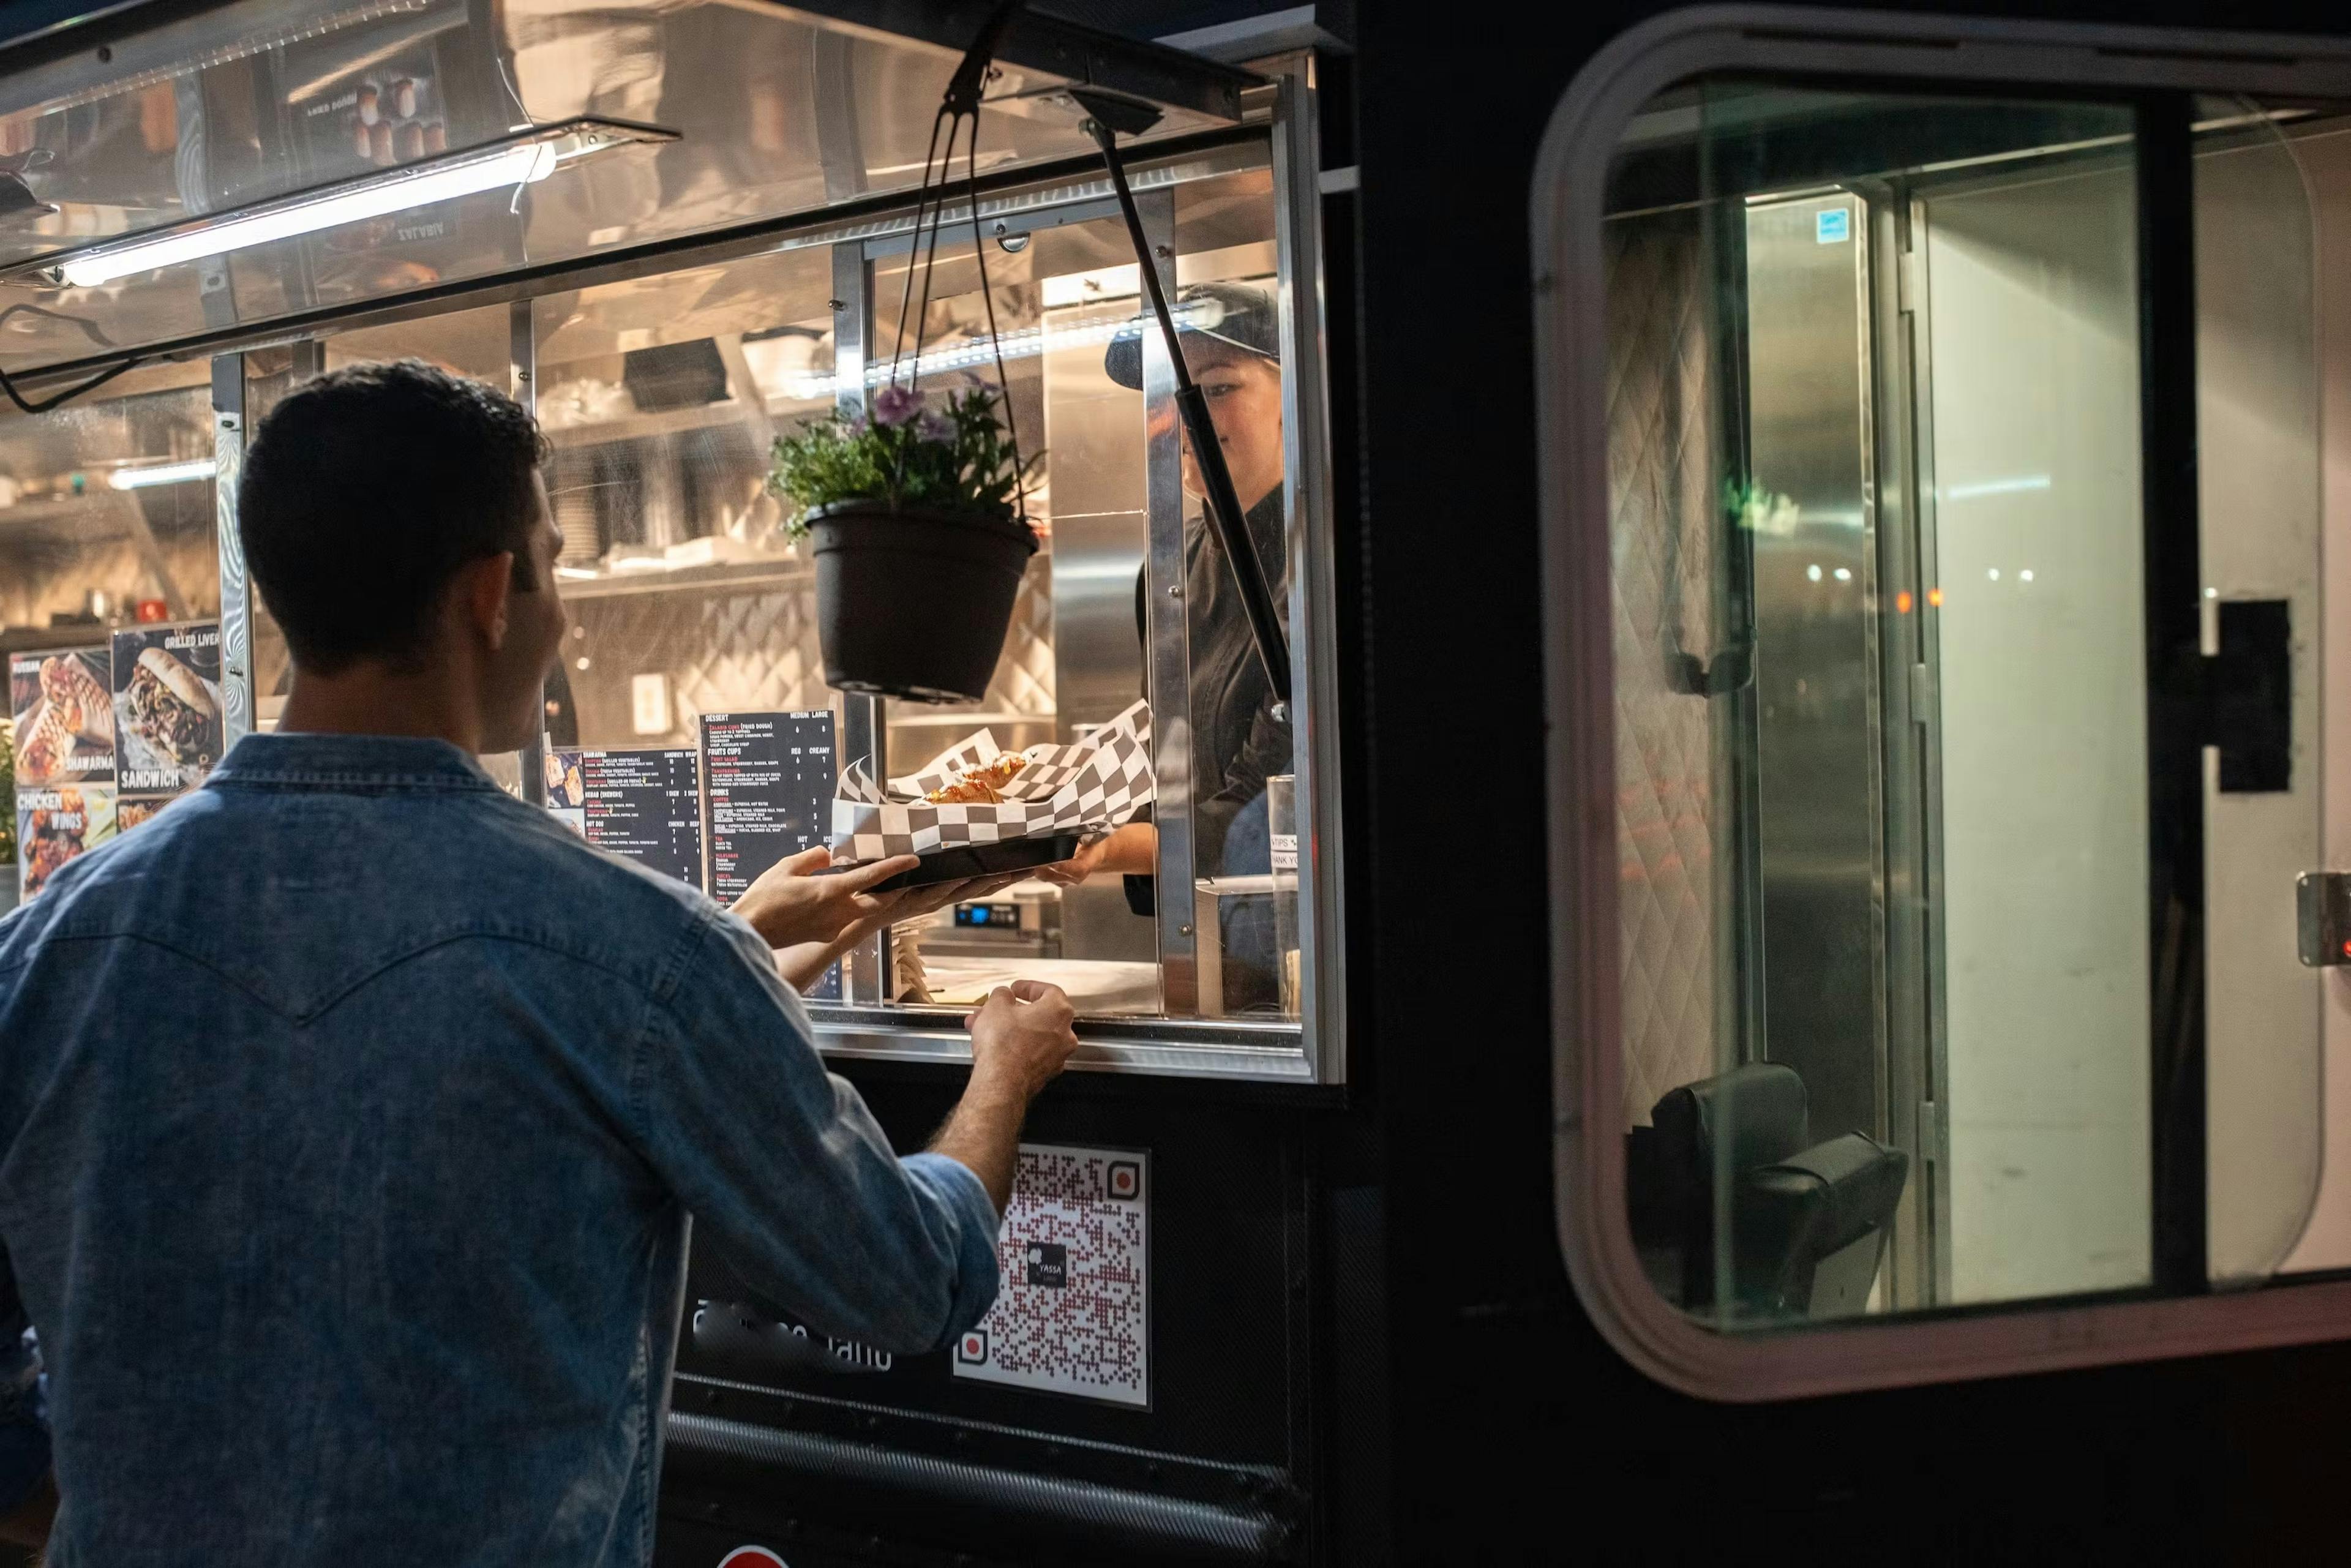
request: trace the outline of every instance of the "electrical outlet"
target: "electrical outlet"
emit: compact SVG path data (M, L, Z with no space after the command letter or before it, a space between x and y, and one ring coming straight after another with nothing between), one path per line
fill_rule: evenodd
M633 732L641 736L665 735L672 727L672 710L667 675L659 673L635 674L632 682Z

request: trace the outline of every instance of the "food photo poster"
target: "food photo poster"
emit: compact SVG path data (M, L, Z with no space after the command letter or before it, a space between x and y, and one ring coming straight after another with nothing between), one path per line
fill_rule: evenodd
M112 632L110 646L13 653L8 660L9 707L16 736L16 831L21 898L37 895L62 866L98 845L152 819L164 805L200 784L220 759L225 741L220 690L220 634L216 622L131 627Z
M117 744L118 828L126 832L144 822L172 800L201 784L220 758L225 737L219 686L221 666L219 629L214 622L176 626L143 626L114 632L111 650L112 700Z

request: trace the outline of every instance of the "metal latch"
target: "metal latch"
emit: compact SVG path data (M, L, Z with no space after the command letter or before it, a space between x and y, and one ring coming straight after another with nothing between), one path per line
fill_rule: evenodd
M2223 793L2283 792L2292 789L2292 636L2289 601L2283 600L2225 601L2217 605L2218 653L2197 660L2185 685L2200 710L2199 740L2219 751L2218 788Z
M2306 967L2351 967L2351 873L2305 873L2297 879L2298 946L2301 961Z

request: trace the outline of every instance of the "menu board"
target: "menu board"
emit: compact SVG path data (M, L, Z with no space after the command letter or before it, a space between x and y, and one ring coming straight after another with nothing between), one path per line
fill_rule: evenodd
M212 622L174 626L144 626L114 632L111 653L111 700L117 738L118 828L124 832L142 823L172 800L200 784L223 755L224 733L220 690L221 658L219 625Z
M705 890L722 904L733 904L758 877L783 859L827 841L838 772L833 715L829 711L705 715L700 724L704 791Z
M705 715L700 731L704 794L705 890L722 904L733 904L758 876L784 858L827 842L838 771L833 716L831 711ZM838 1000L841 993L839 964L805 994L810 1000Z
M698 886L703 881L702 821L698 799L698 755L694 749L556 749L547 754L548 808L596 846L622 855L659 873Z

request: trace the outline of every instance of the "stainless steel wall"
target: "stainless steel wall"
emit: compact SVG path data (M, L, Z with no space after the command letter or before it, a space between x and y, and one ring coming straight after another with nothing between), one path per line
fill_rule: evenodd
M1815 1139L1852 1131L1880 1134L1883 1055L1879 974L1877 665L1874 641L1866 223L1858 200L1844 193L1751 206L1746 227L1750 478L1761 491L1793 504L1768 507L1753 529L1760 785L1757 815L1762 882L1763 1057L1792 1066L1806 1082Z

